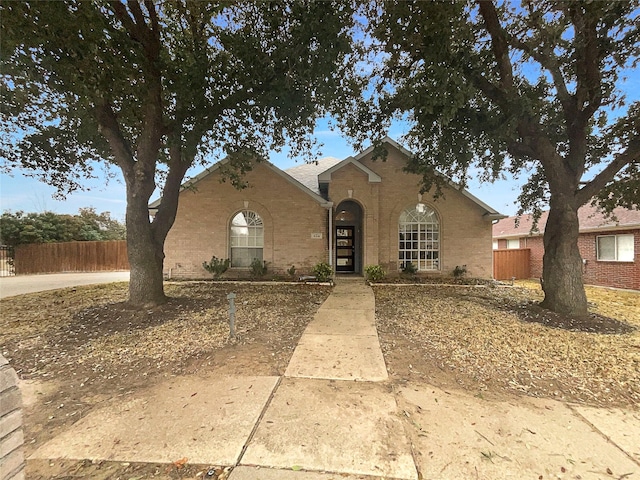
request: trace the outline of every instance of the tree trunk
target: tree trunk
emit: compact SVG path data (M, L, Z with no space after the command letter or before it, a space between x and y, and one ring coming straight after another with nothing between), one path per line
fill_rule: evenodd
M578 247L579 225L576 207L565 201L552 199L544 234L543 281L543 289L546 296L540 306L560 314L582 317L587 315L587 300L584 288L582 275L583 263Z
M164 237L159 239L149 219L147 202L143 198L139 199L134 195L128 194L126 223L127 229L127 241L128 257L130 266L129 302L133 307L146 308L159 305L167 301L163 288Z

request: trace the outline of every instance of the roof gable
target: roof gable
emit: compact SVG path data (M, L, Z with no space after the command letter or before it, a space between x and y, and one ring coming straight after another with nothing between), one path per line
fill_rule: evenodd
M323 206L328 206L328 202L324 198L292 176L281 170L271 163L265 160L263 160L258 163L263 165L311 197ZM180 189L180 193L187 189L193 188L194 186L205 178L214 173L229 162L229 158L225 156L225 158L214 164L188 180L181 185ZM149 210L157 210L163 198L161 197L149 204Z
M457 184L440 172L435 172L447 181L448 185L478 206L485 211L485 216L492 219L502 219L506 217L476 197L468 191ZM382 143L386 143L399 151L408 158L412 157L413 153L388 136L383 138ZM375 147L371 146L355 156L356 160L360 160L373 152Z
M375 147L371 146L358 154L347 158L341 161L332 157L328 157L312 162L294 167L284 171L264 159L260 162L276 174L280 176L325 207L329 207L333 204L320 195L320 183L331 183L331 174L348 165L353 166L367 176L369 182L378 183L383 180L378 174L359 161L371 153ZM485 211L484 216L493 219L507 218L480 200L465 189L461 188L448 178L443 176L453 188ZM229 158L227 157L183 183L180 192L193 187L203 179L214 173L229 162ZM388 136L381 141L397 149L408 158L414 155ZM157 210L162 201L161 197L149 204L149 209L153 211Z
M318 175L318 183L327 183L331 182L331 174L349 165L352 165L364 174L368 176L368 181L371 183L378 183L382 181L381 177L370 169L361 163L354 157L350 156L328 169Z

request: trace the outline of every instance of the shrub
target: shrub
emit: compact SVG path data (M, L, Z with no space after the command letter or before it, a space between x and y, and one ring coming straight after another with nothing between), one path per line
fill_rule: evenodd
M215 256L213 256L210 262L203 262L202 267L207 271L212 274L213 278L216 279L220 277L224 272L226 272L230 265L230 259L219 259Z
M385 271L381 265L367 265L365 269L366 278L370 281L375 282L382 280L386 275Z
M411 275L415 275L417 272L417 268L412 262L406 261L408 262L404 262L401 269L403 274Z
M265 276L267 272L267 266L265 262L257 258L254 258L251 263L249 269L250 267L250 273L251 277L256 278L261 278Z
M333 271L329 264L325 263L326 262L321 262L316 265L312 268L312 272L318 282L326 282L330 280L333 274Z
M466 265L462 265L464 266L456 266L453 271L453 277L456 279L460 279L464 277L467 273L467 269Z
M296 273L296 269L294 265L292 265L288 270L287 268L287 272L291 278L294 278Z

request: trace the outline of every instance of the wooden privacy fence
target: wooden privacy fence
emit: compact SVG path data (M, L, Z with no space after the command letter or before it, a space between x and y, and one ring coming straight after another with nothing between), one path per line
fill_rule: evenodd
M126 241L93 241L33 244L22 245L15 247L15 274L53 273L60 272L83 272L129 270Z
M515 279L526 279L530 278L530 249L527 248L523 249L515 249L493 250L493 275L495 280L510 280L515 277Z

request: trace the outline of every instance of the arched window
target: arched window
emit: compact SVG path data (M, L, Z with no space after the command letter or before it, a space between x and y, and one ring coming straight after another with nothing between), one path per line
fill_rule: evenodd
M231 267L249 267L254 259L263 260L264 232L263 222L260 216L256 212L246 210L238 213L232 219L230 230L231 262Z
M439 259L440 237L438 217L435 212L424 204L419 204L409 208L402 212L399 221L399 266L402 270L406 263L412 263L420 271L428 271L439 270L440 266Z

